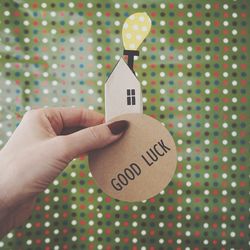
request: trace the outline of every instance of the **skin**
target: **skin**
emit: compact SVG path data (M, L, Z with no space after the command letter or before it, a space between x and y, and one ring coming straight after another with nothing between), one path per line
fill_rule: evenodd
M46 109L39 109L28 111L24 116L21 122L7 143L0 152L0 238L15 227L21 225L31 214L37 195L46 189L49 184L64 170L71 160L92 150L103 147L115 141L121 137L122 133L118 135L113 135L108 127L104 122L104 117L99 113L81 108L50 108Z

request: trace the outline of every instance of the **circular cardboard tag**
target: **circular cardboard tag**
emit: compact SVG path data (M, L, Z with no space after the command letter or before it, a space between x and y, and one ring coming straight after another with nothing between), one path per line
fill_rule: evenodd
M168 131L161 123L147 115L141 114L126 114L114 118L110 121L125 120L129 121L129 127L120 140L106 147L94 151L89 154L89 162L90 170L99 187L107 194L116 199L132 202L145 200L152 197L157 194L165 188L173 177L176 167L177 159L175 143L172 137Z

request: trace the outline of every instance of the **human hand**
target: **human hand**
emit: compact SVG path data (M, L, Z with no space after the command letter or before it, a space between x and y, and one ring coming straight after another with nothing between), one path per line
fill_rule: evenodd
M128 121L120 121L108 124L103 124L105 118L100 113L79 108L49 108L28 111L24 116L21 122L7 143L0 152L0 237L13 228L23 223L30 215L37 195L45 189L64 169L72 159L77 157L92 150L103 147L119 139L128 126Z

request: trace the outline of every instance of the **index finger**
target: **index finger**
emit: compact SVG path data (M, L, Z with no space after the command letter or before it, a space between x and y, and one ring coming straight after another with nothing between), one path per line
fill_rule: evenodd
M104 121L104 115L101 114L95 111L89 110L84 108L74 107L55 107L57 108L52 108L44 109L44 111L47 117L50 121L51 123L53 122L57 122L57 127L66 128L77 127L81 126L84 127L88 127L98 125L103 123Z

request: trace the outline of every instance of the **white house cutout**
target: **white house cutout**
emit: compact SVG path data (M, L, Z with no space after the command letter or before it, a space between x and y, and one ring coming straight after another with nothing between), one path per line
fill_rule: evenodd
M105 84L105 118L107 122L114 117L122 114L129 113L142 113L143 111L141 88L140 83L134 74L126 63L121 57Z

